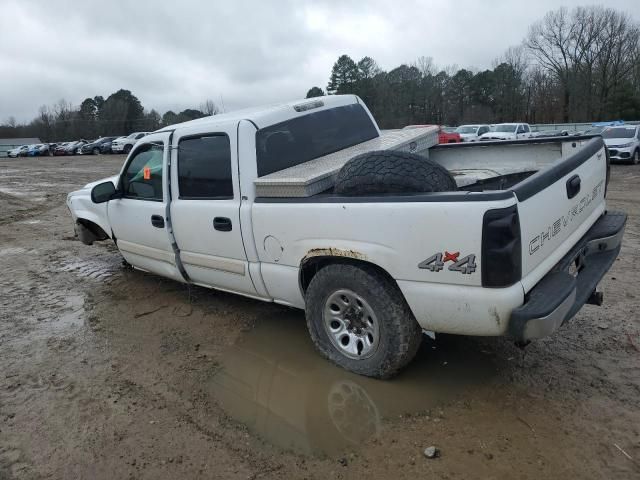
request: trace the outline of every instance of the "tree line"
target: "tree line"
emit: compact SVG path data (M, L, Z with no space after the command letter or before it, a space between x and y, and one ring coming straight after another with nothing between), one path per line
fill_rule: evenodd
M512 121L526 121L530 123L561 123L622 119L640 119L640 26L627 13L599 6L552 10L531 26L521 45L509 48L502 56L494 61L493 68L484 70L460 69L454 66L437 69L431 57L421 57L411 64L405 64L384 72L370 56L356 61L347 55L340 56L333 66L325 94L357 94L363 99L382 128L396 128L411 124L432 124L455 125L466 123L494 123ZM307 93L307 98L325 95L321 87L313 87Z
M121 89L105 98L101 95L87 98L77 107L73 107L68 101L62 100L51 106L41 106L37 117L27 124L19 124L11 117L0 129L0 137L6 138L27 137L36 137L46 142L72 140L81 138L88 139L111 135L125 135L135 131L153 131L164 126L217 114L221 111L212 100L205 100L198 109L186 109L178 113L169 110L162 115L154 109L146 111L138 98L129 90Z
M340 56L333 66L325 92L318 86L307 91L307 98L329 94L357 93L366 103L382 128L396 128L411 124L430 124L495 123L509 121L525 121L533 123L585 122L620 119L640 119L640 25L626 13L601 6L552 10L531 26L521 44L510 48L487 70L474 70L452 66L437 68L431 57L424 56L409 64L404 64L385 72L368 56L356 61L347 55ZM27 124L18 125L13 118L0 127L0 137L40 137L44 142L127 134L133 131L153 131L163 126L219 113L217 105L211 99L196 108L178 112L168 111L162 115L154 109L145 110L139 99L128 90L121 89L105 98L98 96L87 98L76 108L63 99L54 105L40 107L38 116Z

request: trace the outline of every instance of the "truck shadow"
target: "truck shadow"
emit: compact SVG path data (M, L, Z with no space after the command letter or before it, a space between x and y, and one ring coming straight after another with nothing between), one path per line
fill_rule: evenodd
M462 398L476 387L491 380L496 370L490 355L482 353L480 345L465 337L442 336L435 342L425 337L421 350L412 364L396 378L388 381L381 381L352 374L331 364L316 353L310 340L304 323L297 312L280 311L278 315L264 315L252 330L246 333L223 354L222 367L210 380L205 387L228 415L245 425L254 435L283 449L303 454L330 455L355 449L363 443L383 434L384 421L404 415L437 415L437 408Z

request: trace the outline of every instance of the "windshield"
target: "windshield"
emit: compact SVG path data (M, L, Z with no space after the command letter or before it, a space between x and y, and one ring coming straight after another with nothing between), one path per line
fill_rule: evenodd
M510 132L508 133L514 132L516 128L516 124L501 124L503 125L498 125L496 126L494 131L497 132Z
M137 132L135 132L131 134L126 137L126 138L130 138L132 139L136 137L137 136Z
M343 106L314 112L259 130L256 135L257 164L258 176L264 176L352 146L380 136L371 119L362 106L357 104Z
M636 130L635 127L631 128L628 127L624 128L615 127L617 128L608 128L602 132L602 137L607 139L618 138L632 138L634 135Z
M460 126L454 131L461 134L476 134L478 127L474 126Z

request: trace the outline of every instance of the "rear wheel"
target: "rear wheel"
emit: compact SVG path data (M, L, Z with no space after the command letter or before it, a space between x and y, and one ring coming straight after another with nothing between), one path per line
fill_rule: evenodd
M321 269L311 280L305 296L307 325L313 342L320 353L334 363L355 373L378 378L389 378L410 362L416 354L421 341L421 330L396 284L373 267L335 264Z

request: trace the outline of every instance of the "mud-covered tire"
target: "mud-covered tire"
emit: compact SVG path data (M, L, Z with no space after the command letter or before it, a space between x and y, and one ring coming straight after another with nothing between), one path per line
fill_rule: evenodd
M335 193L343 195L359 196L389 193L415 193L456 191L457 186L453 176L442 166L424 157L406 152L388 150L368 152L357 156L349 160L342 168L336 178L334 189Z
M313 344L322 355L337 365L355 373L376 378L390 378L413 359L420 345L422 337L420 328L397 285L390 279L372 267L343 264L333 264L323 268L312 278L305 295L307 324ZM375 314L379 333L377 346L371 356L364 358L350 358L337 348L330 338L328 329L325 325L325 309L329 300L337 291L346 289L354 292L368 303Z

